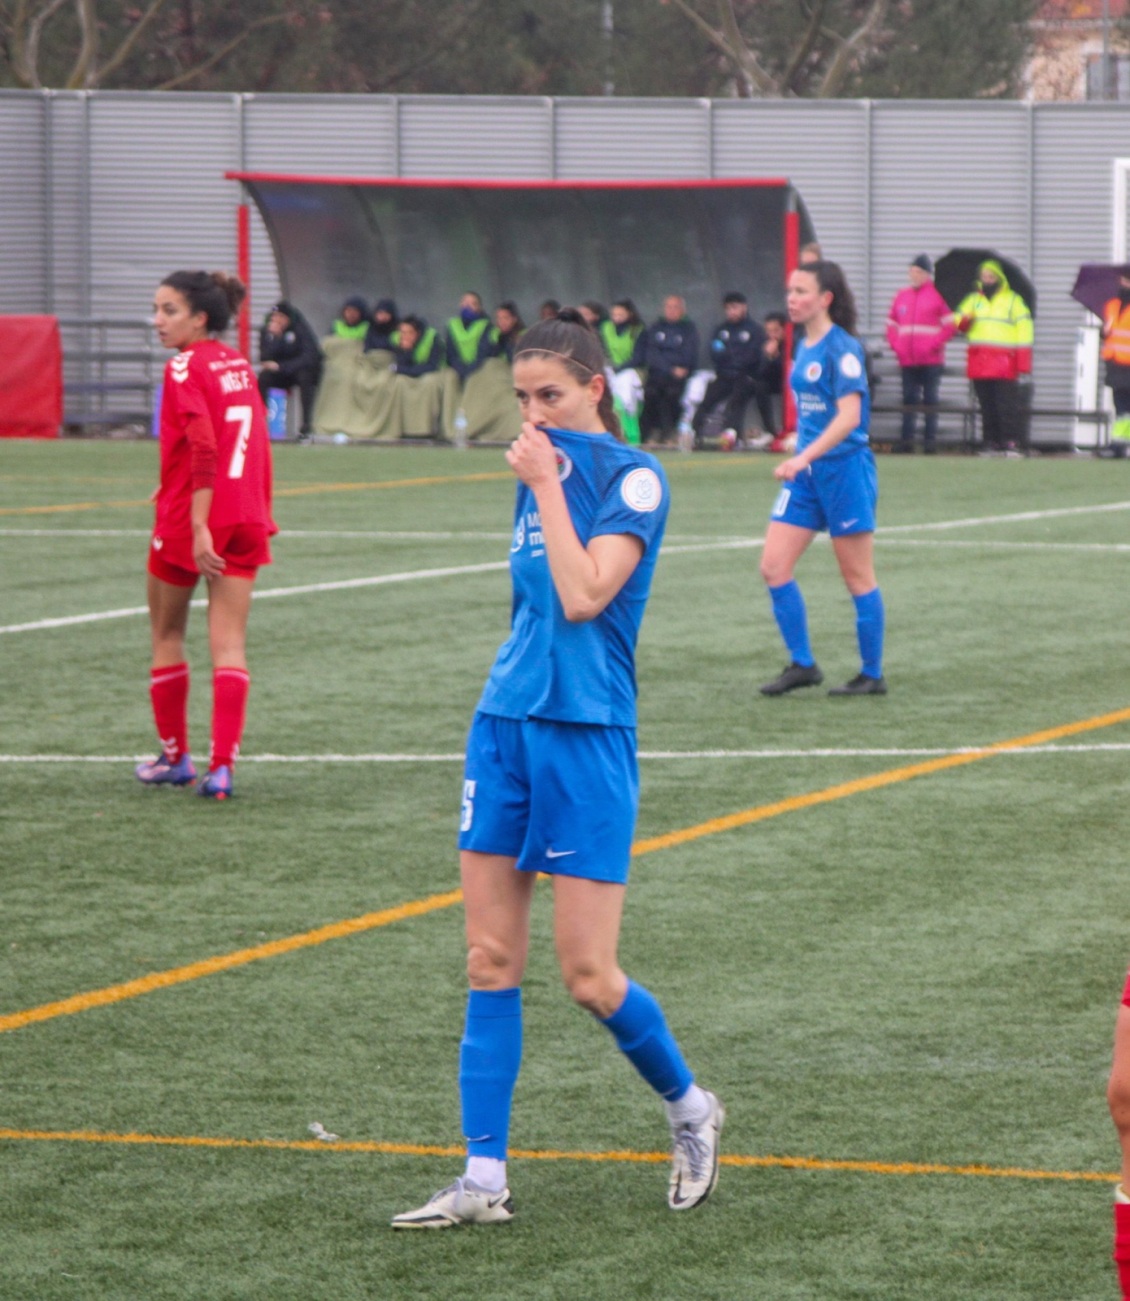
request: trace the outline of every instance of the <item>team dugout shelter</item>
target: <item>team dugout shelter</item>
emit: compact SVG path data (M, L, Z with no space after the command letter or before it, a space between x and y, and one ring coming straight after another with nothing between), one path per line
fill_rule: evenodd
M439 328L457 311L460 295L470 289L481 295L488 314L504 298L516 301L529 325L547 297L571 305L593 298L606 304L630 296L646 321L656 317L667 294L681 294L705 341L721 313L721 296L734 289L746 294L754 317L784 308L784 286L802 245L816 238L803 202L789 181L777 178L557 181L325 177L234 171L225 173L258 208L272 244L283 294L314 322L330 321L348 296L393 297L401 312L416 312ZM239 270L247 285L252 283L247 202L239 210ZM244 318L240 343L247 351L249 321Z

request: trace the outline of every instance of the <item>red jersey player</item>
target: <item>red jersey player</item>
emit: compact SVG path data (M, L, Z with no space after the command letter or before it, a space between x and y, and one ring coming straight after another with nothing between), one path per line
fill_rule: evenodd
M242 734L249 684L246 660L246 627L257 568L270 562L268 539L276 530L271 518L271 466L269 436L255 375L244 356L212 336L223 333L246 293L241 281L221 273L178 271L165 278L154 296L154 325L163 346L177 350L165 370L160 423L161 474L156 495L156 520L148 560L148 595L152 640L151 698L162 754L136 768L136 776L147 785L190 785L197 775L188 751L187 716L189 673L184 644L190 600L200 575L207 580L209 637L213 671L213 716L209 770L198 789L200 795L222 800L232 795L232 770Z
M1114 1255L1123 1298L1130 1299L1130 977L1128 975L1116 1023L1113 1062L1108 1088L1108 1101L1112 1118L1118 1133L1122 1154L1121 1168L1122 1180L1115 1190L1114 1199L1115 1242Z

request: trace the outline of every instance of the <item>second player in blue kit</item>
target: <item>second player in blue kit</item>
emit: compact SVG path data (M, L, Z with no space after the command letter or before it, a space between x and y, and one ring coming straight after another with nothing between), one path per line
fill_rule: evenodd
M878 492L876 471L868 434L870 403L864 348L855 335L855 305L842 272L834 262L818 262L800 267L790 276L787 301L790 320L803 331L789 379L797 403L797 444L795 454L774 469L781 486L774 504L762 554L761 572L769 591L773 613L791 660L779 676L761 687L762 694L776 696L824 681L810 647L805 603L794 577L795 567L817 533L828 531L840 570L854 604L861 670L853 679L829 692L833 696L884 695L888 689L882 670L885 612L873 565L873 543Z
M514 383L524 422L506 457L518 481L511 550L512 600L511 634L499 651L476 710L467 745L459 847L466 920L469 993L459 1064L459 1085L468 1158L464 1174L422 1206L392 1219L397 1230L506 1222L514 1215L506 1168L511 1102L522 1053L521 986L528 948L530 907L538 872L553 876L555 952L572 998L608 1028L615 1042L664 1103L674 1142L668 1201L673 1210L687 1210L703 1202L716 1185L723 1109L717 1098L696 1083L653 995L620 970L617 948L637 807L635 648L670 505L666 478L657 460L620 440L599 340L576 312L568 311L527 331L514 356Z

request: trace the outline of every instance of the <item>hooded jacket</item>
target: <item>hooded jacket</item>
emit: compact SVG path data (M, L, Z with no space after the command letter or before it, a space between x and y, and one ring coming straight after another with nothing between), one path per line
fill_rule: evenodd
M887 323L886 337L900 367L944 365L945 342L955 333L956 325L952 313L932 281L928 280L918 287L908 285L897 292L892 302Z
M338 316L333 323L332 329L335 337L346 339L364 339L368 329L369 308L365 299L358 296L353 296L346 299ZM343 313L348 307L352 307L358 311L361 320L355 325L350 325L344 320Z
M964 299L955 313L957 328L968 335L967 374L970 379L1016 380L1020 375L1031 373L1032 363L1033 325L1030 309L1018 293L1012 290L1000 264L992 259L980 265L979 276L988 268L996 275L1000 284L990 298L981 291L979 279L977 289Z
M272 313L278 312L288 317L288 324L280 335L272 334L265 321L260 333L260 362L275 361L281 371L295 373L299 371L320 371L322 355L318 340L306 319L289 301L281 300L272 309Z

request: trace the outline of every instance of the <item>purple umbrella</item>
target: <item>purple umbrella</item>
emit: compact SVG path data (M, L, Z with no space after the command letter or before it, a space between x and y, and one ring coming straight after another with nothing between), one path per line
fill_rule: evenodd
M1080 266L1071 296L1101 319L1107 302L1119 294L1120 276L1130 277L1130 264L1117 265L1091 263Z

